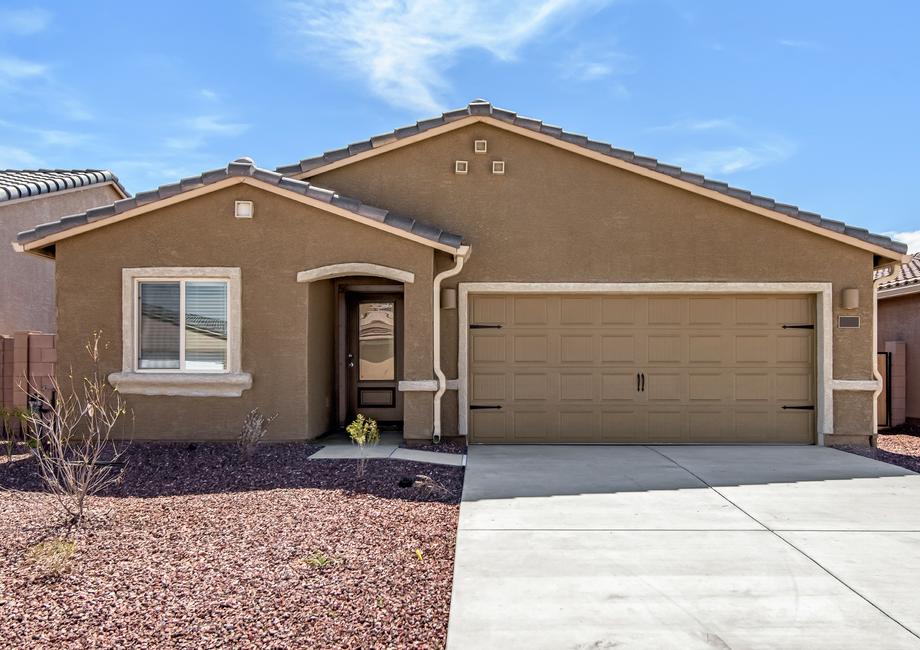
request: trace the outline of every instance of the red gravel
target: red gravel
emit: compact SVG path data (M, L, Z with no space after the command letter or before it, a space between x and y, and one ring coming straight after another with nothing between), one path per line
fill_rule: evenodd
M133 445L125 481L109 495L97 498L90 523L72 535L77 545L69 570L59 577L49 577L29 563L27 550L41 540L63 535L49 527L48 511L35 506L45 495L0 493L0 646L22 648L187 648L212 647L309 648L436 648L444 645L449 607L456 528L463 469L384 460L369 460L364 480L355 480L355 461L307 461L315 446L293 444L260 446L250 464L240 465L231 446ZM33 492L38 487L29 458L21 455L11 466L0 460L0 486ZM427 491L397 486L401 478L427 474L450 491L440 499Z
M878 438L878 449L862 446L838 446L839 449L903 467L916 472L920 472L920 436L897 434L892 435L880 434Z

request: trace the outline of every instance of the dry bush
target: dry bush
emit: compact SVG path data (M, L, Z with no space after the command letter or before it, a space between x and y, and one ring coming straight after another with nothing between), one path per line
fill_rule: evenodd
M113 432L125 423L127 412L126 406L120 395L109 385L99 366L101 350L106 348L101 342L101 333L95 331L84 348L92 363L90 374L78 380L70 373L66 384L62 385L57 378L52 378L50 396L35 386L28 387L38 406L25 415L30 450L38 465L39 475L46 488L53 496L68 525L79 525L84 518L88 498L119 482L124 468L124 450L113 442Z
M345 428L353 443L359 445L360 455L357 468L357 477L363 477L366 468L367 460L365 455L367 447L378 445L380 439L378 423L373 418L369 418L359 413L354 421Z
M442 484L428 476L420 474L416 476L412 486L417 489L423 494L428 497L443 498L450 495L450 491Z
M49 577L61 577L70 567L71 561L75 551L76 545L73 540L63 539L51 539L36 544L29 549L26 555L26 562L40 574Z
M261 442L268 430L270 424L277 416L277 414L267 417L262 414L259 408L254 408L245 416L238 443L242 456L247 459L252 457L258 444Z

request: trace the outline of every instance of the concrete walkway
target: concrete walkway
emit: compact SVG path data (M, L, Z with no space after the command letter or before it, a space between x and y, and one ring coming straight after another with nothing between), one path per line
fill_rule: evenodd
M469 450L458 535L448 640L448 649L527 648L807 648L811 649L920 648L920 585L920 474L828 448L780 446L744 447L692 446L473 446Z
M402 434L385 432L381 434L380 444L365 449L364 457L370 459L392 459L451 466L465 466L467 458L465 454L435 452L399 447L403 440ZM324 447L311 455L309 460L338 459L358 459L362 456L359 447L343 436L332 436L316 441Z

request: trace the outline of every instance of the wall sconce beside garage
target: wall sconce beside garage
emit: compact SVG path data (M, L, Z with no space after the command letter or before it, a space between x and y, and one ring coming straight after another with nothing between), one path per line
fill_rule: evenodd
M846 288L842 290L842 300L841 300L843 309L851 310L859 308L859 292L857 288Z
M254 205L252 201L242 200L237 200L235 203L234 217L242 219L251 219L254 214Z

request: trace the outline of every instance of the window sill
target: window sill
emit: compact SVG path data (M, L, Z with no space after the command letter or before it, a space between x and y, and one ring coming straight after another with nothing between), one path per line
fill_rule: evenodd
M120 372L110 374L108 380L120 393L146 395L204 397L240 397L242 392L252 387L251 373L152 373Z

